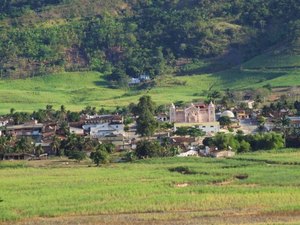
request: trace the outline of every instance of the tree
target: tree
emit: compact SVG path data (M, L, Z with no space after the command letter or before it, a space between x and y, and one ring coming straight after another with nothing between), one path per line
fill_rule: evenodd
M215 102L216 99L221 98L221 93L218 91L211 91L210 93L209 91L207 98L208 96L209 101L211 101Z
M145 96L141 97L137 106L138 117L137 122L137 133L141 135L143 137L149 137L153 135L155 131L158 126L158 123L154 117L154 114L155 106L150 97L151 96Z
M284 116L280 118L278 122L277 120L277 126L278 124L279 128L283 134L284 140L286 140L286 138L289 132L290 128L290 122L291 122L289 118L286 116Z
M35 154L38 158L42 153L43 155L44 151L41 145L39 145L35 147Z
M240 145L238 149L239 154L240 153L242 152L246 152L250 151L251 147L250 143L249 143L244 140L243 139L240 143Z
M70 152L69 157L70 159L74 159L79 162L85 159L86 157L86 156L85 152L77 150L74 150Z
M177 135L184 136L188 135L192 137L197 137L204 136L205 134L205 132L198 128L192 127L178 127L175 133Z
M99 166L101 164L105 164L109 162L110 156L105 147L106 146L100 145L99 145L96 151L91 153L91 156L90 157L97 166Z
M221 126L227 126L231 125L231 119L227 116L223 116L218 119L218 120Z
M22 137L18 140L17 141L15 145L15 152L22 153L33 153L34 151L34 144L32 139L30 138Z
M62 151L60 151L61 140L55 135L52 140L51 146L54 151L55 151L55 155L57 156L61 156L62 155Z
M167 156L168 154L168 153L165 148L164 148L156 141L142 140L137 143L136 152L136 156L141 159L143 158L160 157Z

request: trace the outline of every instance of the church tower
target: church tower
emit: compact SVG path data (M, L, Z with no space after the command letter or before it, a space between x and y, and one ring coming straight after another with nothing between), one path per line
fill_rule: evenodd
M211 101L210 104L208 106L208 122L214 122L216 121L215 112L215 106Z
M173 123L171 122L176 122L176 108L174 104L172 103L169 110L169 114L170 122Z

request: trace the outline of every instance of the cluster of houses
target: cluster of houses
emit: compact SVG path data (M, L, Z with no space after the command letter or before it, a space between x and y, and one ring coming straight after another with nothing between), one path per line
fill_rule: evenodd
M168 111L156 115L157 120L163 123L167 122L174 125L174 129L155 135L153 139L167 138L170 144L183 150L181 156L185 156L197 154L202 156L229 157L233 154L231 151L222 152L216 149L209 149L205 148L200 151L198 147L202 145L203 137L178 136L172 135L179 127L192 127L200 129L205 132L206 137L212 136L221 131L229 132L222 127L218 121L220 117L228 117L231 122L231 128L241 129L246 133L254 133L257 129L257 119L262 112L253 109L254 101L246 100L247 109L234 108L231 110L222 110L222 106L216 105L211 102L209 104L199 103L191 103L182 107L177 107L173 104L170 105ZM87 137L99 140L99 142L109 142L114 144L118 150L130 149L134 149L140 137L135 132L135 122L125 129L123 116L119 115L89 115L83 114L78 122L68 122L68 132L80 136ZM16 125L12 124L11 118L0 118L0 135L9 135L17 138L24 137L29 137L37 145L41 145L45 153L50 154L54 154L51 148L54 135L62 140L67 137L57 122L53 122L39 123L35 120ZM286 115L290 120L290 126L300 128L300 117L297 117L288 110L282 110L277 112L271 112L267 119L265 126L268 131L275 128L275 119ZM17 159L22 158L26 158L26 156L18 156L14 155L13 158ZM147 81L147 77L141 77Z

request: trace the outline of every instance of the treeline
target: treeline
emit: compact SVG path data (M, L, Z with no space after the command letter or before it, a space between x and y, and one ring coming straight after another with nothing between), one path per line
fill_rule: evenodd
M2 77L10 77L17 78L49 73L61 70L95 70L106 73L111 81L117 81L120 87L125 84L129 77L135 77L141 74L147 74L153 77L163 73L170 66L174 67L178 59L182 58L203 59L221 55L229 50L239 51L246 59L283 40L291 41L297 38L299 26L299 14L300 7L297 0L275 0L259 1L233 0L229 1L213 0L197 1L193 0L185 1L133 1L125 1L129 6L119 14L105 13L90 16L88 11L81 14L79 19L69 18L62 23L50 26L18 24L17 19L12 27L1 27L0 40L0 73ZM6 1L0 8L0 14L10 15L11 10L29 8L34 10L47 5L58 5L62 0L48 0L28 1Z
M216 147L220 150L231 150L235 151L239 153L253 151L278 149L284 147L285 141L283 135L284 134L272 132L266 133L261 133L245 135L239 131L237 135L221 133L216 134L214 137L208 137L204 139L203 143L205 146Z
M49 5L55 5L60 3L64 1L62 0L2 0L0 6L0 18L3 18L8 16L11 17L16 17L21 15L28 10L36 10Z

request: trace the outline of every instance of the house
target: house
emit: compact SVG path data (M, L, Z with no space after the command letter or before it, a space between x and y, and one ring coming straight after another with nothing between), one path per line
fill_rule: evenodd
M299 128L300 128L300 117L287 117L290 121L290 127Z
M232 151L228 151L224 150L225 151L214 151L210 152L210 154L209 155L216 158L226 158L233 157L235 154L236 153Z
M165 113L161 113L157 115L157 120L161 122L168 122L169 120L169 115Z
M5 127L9 122L9 120L7 119L0 119L0 127Z
M243 120L251 118L251 112L249 112L245 110L237 110L236 112L236 116L238 120Z
M80 136L84 136L84 129L75 127L69 127L69 132Z
M42 133L44 125L40 123L39 123L35 120L23 124L17 125L7 126L6 129L6 134L11 135L18 138L21 137L28 137L32 138L34 142L38 143L41 142L42 138Z
M151 79L149 75L144 74L140 74L138 78L131 78L128 83L131 87L132 86L140 84L144 82L150 81L150 79Z
M142 82L145 81L149 81L150 80L150 76L145 74L143 74L139 76L139 78Z
M194 147L199 145L200 143L200 142L197 138L193 137L179 137L175 136L170 138L170 142L172 146L181 148L184 151L188 151L189 149L193 149Z
M253 100L249 100L251 99L247 100L239 101L236 103L240 104L241 104L241 103L246 105L248 107L246 108L253 109L254 107L255 101Z
M138 78L131 78L128 83L128 84L132 86L135 85L142 83L140 82L142 81Z
M109 136L114 135L124 135L124 124L116 123L104 123L100 124L91 124L83 125L83 129L89 133L92 138L97 138Z
M178 157L182 157L195 156L199 156L199 155L198 151L194 150L189 150L189 151L182 153L179 154Z
M6 153L2 156L2 160L29 160L34 158L35 156L35 155L24 153Z
M214 147L210 147L206 146L205 149L201 150L200 151L200 155L203 156L207 157L224 158L233 157L235 154L236 153L230 150L218 150L218 148Z
M82 120L82 124L88 125L89 124L94 124L111 123L118 123L122 124L123 122L123 117L119 115L86 115L85 116Z
M185 126L194 127L200 129L206 133L207 134L214 134L220 131L220 126L219 122L204 122L202 123L176 123L175 122L174 127L175 132L177 128L182 127L187 127Z

